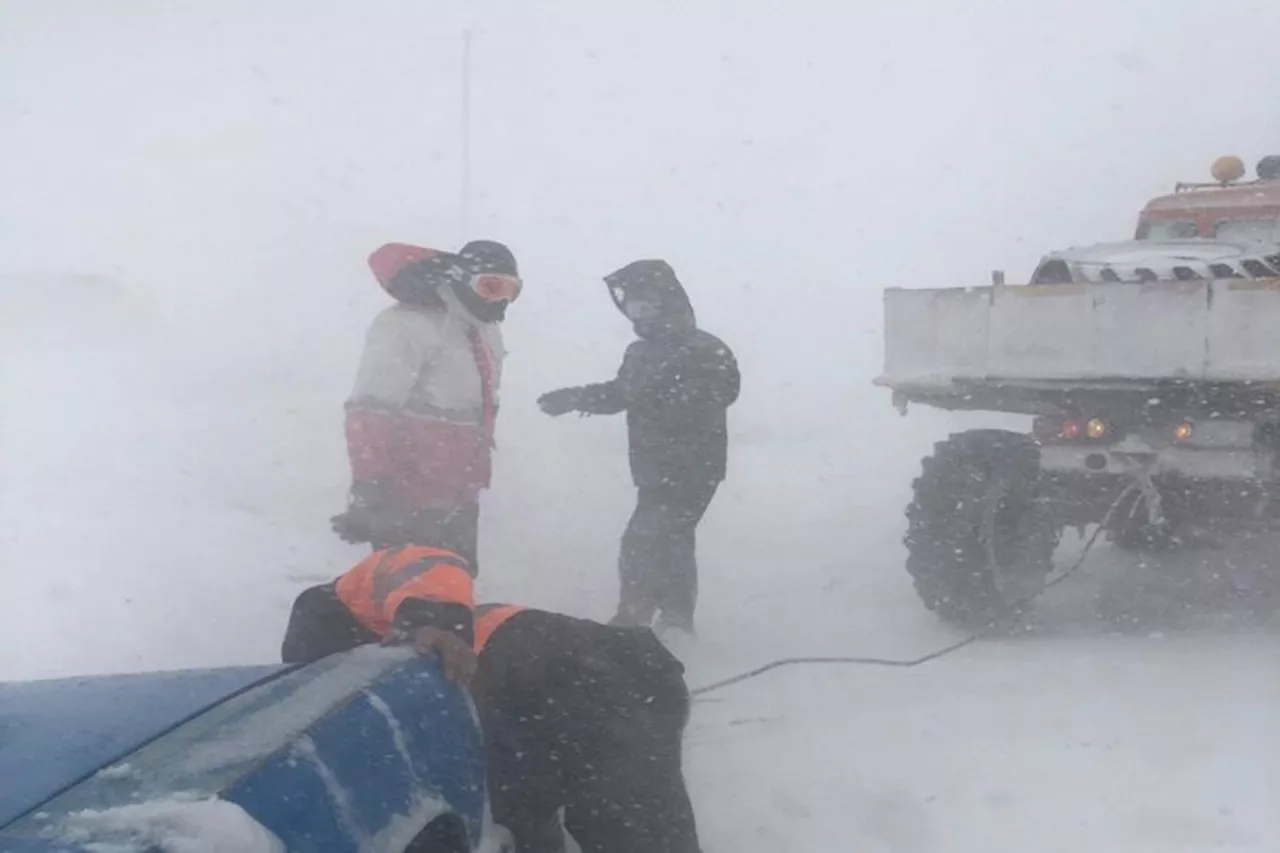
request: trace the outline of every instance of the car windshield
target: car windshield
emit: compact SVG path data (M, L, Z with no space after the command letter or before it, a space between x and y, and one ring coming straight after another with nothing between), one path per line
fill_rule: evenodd
M1272 244L1280 242L1280 218L1271 217L1267 218L1233 219L1220 221L1216 223L1214 232L1216 237L1223 240L1258 242Z

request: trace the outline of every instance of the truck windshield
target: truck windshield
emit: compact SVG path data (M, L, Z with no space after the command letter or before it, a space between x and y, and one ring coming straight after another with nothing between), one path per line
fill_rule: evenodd
M1239 219L1218 221L1215 226L1215 235L1218 239L1273 243L1280 242L1280 219L1274 218L1255 218L1251 219Z
M1193 220L1150 220L1139 223L1137 238L1141 240L1176 240L1194 238L1198 236L1198 230L1197 223Z

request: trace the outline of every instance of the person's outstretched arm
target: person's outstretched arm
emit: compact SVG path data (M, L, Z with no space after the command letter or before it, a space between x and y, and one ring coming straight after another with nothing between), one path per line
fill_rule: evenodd
M606 382L561 389L544 394L538 401L538 405L547 415L558 416L573 411L591 415L612 415L625 411L634 396L636 368L642 342L636 342L629 347L616 377Z

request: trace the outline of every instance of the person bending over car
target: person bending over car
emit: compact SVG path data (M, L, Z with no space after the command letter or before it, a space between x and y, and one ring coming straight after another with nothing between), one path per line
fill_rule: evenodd
M406 543L376 551L333 582L304 590L293 606L282 649L285 663L303 663L371 642L406 642L440 658L447 679L470 687L484 731L489 793L493 818L513 834L517 853L564 853L566 829L584 853L699 853L696 822L682 773L682 739L691 706L682 666L648 628L612 626L541 610L506 604L473 605L471 576L464 558L443 549Z

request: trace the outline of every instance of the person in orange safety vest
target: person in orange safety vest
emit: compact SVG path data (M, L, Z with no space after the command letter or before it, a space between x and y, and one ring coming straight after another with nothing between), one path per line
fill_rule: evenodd
M472 578L462 557L442 549L411 545L375 552L333 582L303 591L294 605L281 652L285 662L306 662L371 642L406 642L440 658L446 678L470 687L485 736L488 786L493 819L513 833L517 853L564 853L566 829L584 853L699 853L696 823L682 773L682 736L689 717L689 696L681 663L661 644L651 629L606 625L561 614L510 604L473 604Z
M375 551L334 581L304 590L295 600L282 647L282 660L287 663L304 663L369 643L410 642L422 651L438 654L448 680L464 684L474 670L473 633L473 583L468 562L454 551L408 544Z

